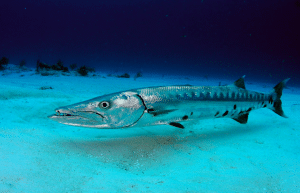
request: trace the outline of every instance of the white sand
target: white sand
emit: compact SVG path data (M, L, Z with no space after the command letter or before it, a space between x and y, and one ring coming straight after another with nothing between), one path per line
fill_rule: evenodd
M97 77L53 76L43 77L32 72L23 73L0 76L0 105L1 109L0 126L0 192L134 192L300 192L300 96L300 91L295 88L285 89L282 98L284 111L290 118L285 119L266 109L252 111L247 124L243 125L229 119L205 120L189 126L183 130L168 125L151 127L110 130L100 130L62 125L47 118L48 115L53 114L55 108L109 93L135 88L162 85L186 84L201 85L218 85L220 80L175 78L165 77L143 77L136 80L110 77L104 78ZM246 87L250 90L269 92L277 82L264 88L262 83L249 84L246 77ZM44 86L52 87L54 89L38 90ZM226 80L221 83L228 84L235 80Z

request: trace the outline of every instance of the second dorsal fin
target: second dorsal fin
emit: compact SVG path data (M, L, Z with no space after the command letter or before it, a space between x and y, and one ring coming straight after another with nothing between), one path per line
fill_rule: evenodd
M243 76L234 82L234 84L236 87L246 89L245 86L244 80L245 76L246 75Z

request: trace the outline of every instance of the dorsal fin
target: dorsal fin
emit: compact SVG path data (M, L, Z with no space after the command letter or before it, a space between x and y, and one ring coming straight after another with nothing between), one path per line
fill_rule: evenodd
M234 82L234 84L236 87L246 89L245 86L244 80L245 76L246 75L243 76Z

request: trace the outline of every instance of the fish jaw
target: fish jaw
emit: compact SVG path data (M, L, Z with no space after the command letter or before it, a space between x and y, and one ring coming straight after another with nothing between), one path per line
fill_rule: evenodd
M48 116L50 119L63 124L74 126L88 127L95 128L107 128L111 127L109 125L105 123L104 117L100 114L96 112L87 112L81 111L83 112L77 112L60 109L55 111L58 113Z

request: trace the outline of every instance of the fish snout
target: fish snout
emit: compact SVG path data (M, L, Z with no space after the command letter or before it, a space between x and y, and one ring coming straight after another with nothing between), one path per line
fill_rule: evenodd
M111 126L106 123L106 120L104 116L98 112L90 110L82 109L77 109L57 108L59 109L55 109L56 113L47 117L62 124L63 124L75 126L89 127L100 128L108 128Z
M71 116L76 114L76 111L72 110L64 109L60 108L56 108L58 109L55 109L57 117L58 116Z

